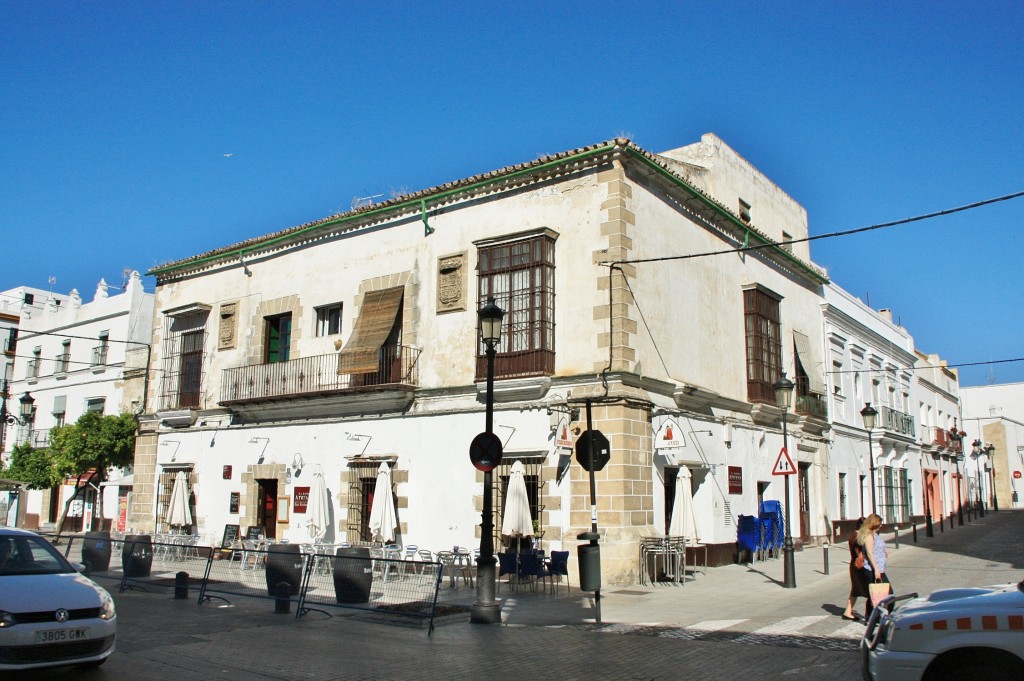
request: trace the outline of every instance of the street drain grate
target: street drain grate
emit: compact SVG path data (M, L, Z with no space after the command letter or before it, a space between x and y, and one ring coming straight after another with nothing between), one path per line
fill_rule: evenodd
M618 591L611 592L615 594L634 596L642 596L649 595L650 592L643 591L629 590L618 590Z

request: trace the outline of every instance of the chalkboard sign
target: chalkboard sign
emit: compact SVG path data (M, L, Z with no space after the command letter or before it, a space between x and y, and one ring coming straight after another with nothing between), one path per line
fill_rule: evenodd
M247 540L259 540L263 538L264 532L264 528L261 526L249 526L246 533L245 538Z
M224 532L222 542L222 547L229 547L232 545L238 540L240 531L240 526L236 524L227 524L224 528Z

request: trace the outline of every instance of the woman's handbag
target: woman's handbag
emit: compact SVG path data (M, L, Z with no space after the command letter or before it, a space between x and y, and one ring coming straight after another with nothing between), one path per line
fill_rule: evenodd
M858 550L854 565L856 569L864 569L865 560L863 551Z
M869 584L869 595L873 607L877 607L885 597L889 595L891 591L891 584L884 582L874 582Z

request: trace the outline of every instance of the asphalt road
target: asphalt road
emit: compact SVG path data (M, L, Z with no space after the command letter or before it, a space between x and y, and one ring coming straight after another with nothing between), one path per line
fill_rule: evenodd
M332 618L314 612L301 619L273 613L272 601L238 599L229 607L173 599L168 591L116 593L116 585L109 585L118 606L119 637L117 651L103 667L90 671L58 669L23 674L24 679L168 680L199 679L261 680L406 679L588 679L726 679L859 680L858 629L838 618L848 589L844 546L829 550L831 572L824 576L821 548L798 553L798 589L781 589L781 560L713 569L685 586L619 587L605 589L599 623L591 596L574 590L568 595L502 593L506 624L486 626L459 621L439 625L430 638L424 629L361 621L344 610ZM1005 511L944 532L926 540L922 527L916 546L905 535L900 550L890 544L890 571L898 593L1020 580L1024 573L1024 513ZM473 590L466 588L444 592L447 600L473 602Z

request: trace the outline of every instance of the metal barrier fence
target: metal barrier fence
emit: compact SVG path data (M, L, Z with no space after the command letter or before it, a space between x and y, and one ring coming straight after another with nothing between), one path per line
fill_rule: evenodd
M187 541L173 542L152 542L148 535L131 535L123 539L109 539L97 537L69 537L64 556L73 561L85 565L87 575L94 579L115 581L119 583L119 591L135 588L144 590L181 587L179 573L185 573L185 581L203 578L214 550L209 547L195 545Z
M202 604L214 598L230 602L228 596L288 601L298 605L311 555L302 553L298 544L281 544L262 549L249 548L218 550L216 558L212 555L205 565L198 602Z
M86 566L86 574L94 579L118 582L120 592L130 589L150 590L174 588L176 598L187 598L189 587L199 587L198 604L214 599L230 602L230 596L274 600L277 608L295 603L297 619L313 610L332 616L328 609L339 608L355 610L383 619L400 618L426 622L428 634L432 633L440 588L445 575L443 563L382 557L364 547L338 548L338 555L305 552L298 544L272 545L262 549L248 548L221 549L195 545L184 538L179 542L153 541L149 535L130 535L121 540L98 537L68 537L64 557Z
M426 621L429 635L433 629L439 590L444 574L444 566L439 562L416 561L393 558L372 557L368 551L361 552L356 548L334 555L316 555L310 565L305 588L303 588L297 618L311 611L327 612L323 608L337 608L354 609L383 618L396 617Z

